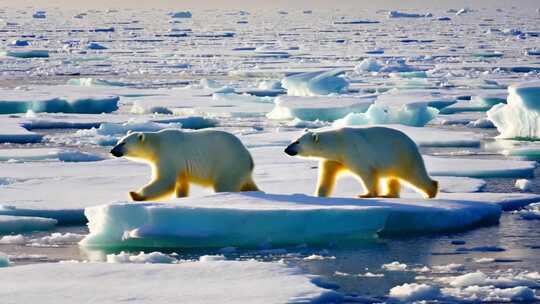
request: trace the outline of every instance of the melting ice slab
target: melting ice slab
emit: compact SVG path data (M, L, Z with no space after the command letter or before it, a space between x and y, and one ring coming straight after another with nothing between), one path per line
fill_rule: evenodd
M316 286L311 282L311 278L294 268L289 268L281 264L250 261L210 261L206 262L186 262L172 265L164 264L118 264L96 263L62 263L30 265L1 269L0 278L5 286L0 291L0 297L11 303L117 303L124 302L178 303L180 298L183 303L306 303L324 298L329 300L337 294Z
M477 225L497 223L502 209L498 205L489 203L445 200L398 199L394 200L376 199L364 199L320 198L301 195L275 195L258 192L251 193L225 193L196 198L179 199L165 203L149 203L143 204L119 203L86 208L85 214L89 221L90 234L80 243L85 246L110 247L124 246L147 247L163 246L178 247L211 247L312 244L324 244L329 242L352 241L374 237L379 232L389 234L416 233L428 233L460 230Z
M287 89L287 94L293 96L309 96L328 95L334 93L339 93L347 88L349 83L343 77L339 77L345 72L341 70L331 70L327 71L319 71L296 74L291 76L285 77L282 81L283 87Z
M46 230L51 229L57 224L56 220L48 218L34 217L12 216L0 215L0 234L7 233L15 233L29 231L42 230Z
M497 128L500 133L499 138L523 138L536 139L540 138L540 81L513 85L508 88L509 94L506 104L497 104L487 112L487 116Z

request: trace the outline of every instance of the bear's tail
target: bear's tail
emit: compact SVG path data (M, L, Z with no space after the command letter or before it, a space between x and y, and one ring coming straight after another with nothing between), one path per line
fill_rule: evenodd
M439 189L439 182L434 180L431 181L432 185L432 188L430 189L429 190L427 194L429 198L435 198L438 193Z
M260 190L252 179L250 178L247 182L243 184L240 190L241 192L254 191L260 191Z

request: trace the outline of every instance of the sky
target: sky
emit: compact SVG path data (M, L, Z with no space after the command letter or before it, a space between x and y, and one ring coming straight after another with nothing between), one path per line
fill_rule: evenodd
M227 8L236 9L274 8L279 9L325 9L355 7L390 9L436 8L489 7L509 7L514 6L536 8L540 8L540 0L509 0L505 1L495 0L0 0L0 7L14 7L19 8L30 6L41 8L54 7L62 7L78 9L88 9L127 8L146 8L195 9L210 9L214 8L221 9Z

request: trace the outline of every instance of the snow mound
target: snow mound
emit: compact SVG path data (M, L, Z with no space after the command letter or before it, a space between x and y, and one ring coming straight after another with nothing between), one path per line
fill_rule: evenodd
M507 104L498 104L492 107L487 113L488 118L492 121L500 133L499 138L519 138L536 139L540 138L540 82L530 82L508 86L509 95L507 100Z
M49 218L35 217L12 216L0 215L0 234L17 233L30 231L45 230L52 229L57 223L57 221Z
M388 234L417 233L429 233L464 229L475 225L496 223L500 215L500 207L494 204L462 201L403 199L391 200L376 199L368 200L333 198L320 198L301 195L276 195L254 192L250 193L231 193L217 194L203 197L173 200L166 203L151 203L143 204L119 203L86 208L85 214L89 221L90 234L82 241L80 245L91 247L112 247L123 246L158 247L162 246L181 247L219 247L236 246L253 247L269 245L324 244L328 242L347 242L374 237L377 232ZM326 225L318 225L322 220Z
M295 74L290 76L285 77L282 81L282 86L287 90L287 94L291 96L312 96L327 95L335 93L340 93L345 90L346 90L349 84L347 80L339 75L344 75L344 71L340 70L330 70L326 71L318 71Z
M308 97L286 96L280 96L275 99L275 106L273 110L265 116L270 119L279 120L289 120L298 119L304 121L333 121L343 117L352 112L365 112L375 99L371 96L347 97L330 97L326 96L322 97Z
M0 273L1 279L5 284L0 293L0 297L19 303L31 303L84 302L107 303L132 302L173 303L178 302L179 296L185 303L303 303L340 296L334 292L318 287L312 283L312 279L295 268L290 268L278 263L266 263L251 261L211 261L209 262L186 262L178 264L129 264L89 263L61 263L39 264L7 268Z

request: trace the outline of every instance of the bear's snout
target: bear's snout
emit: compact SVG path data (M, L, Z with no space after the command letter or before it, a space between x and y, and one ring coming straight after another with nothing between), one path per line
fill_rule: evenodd
M124 143L116 145L110 152L113 156L118 157L122 157L124 154L123 149Z
M293 156L294 156L298 154L298 152L296 148L296 144L294 143L290 145L283 151L288 155Z

